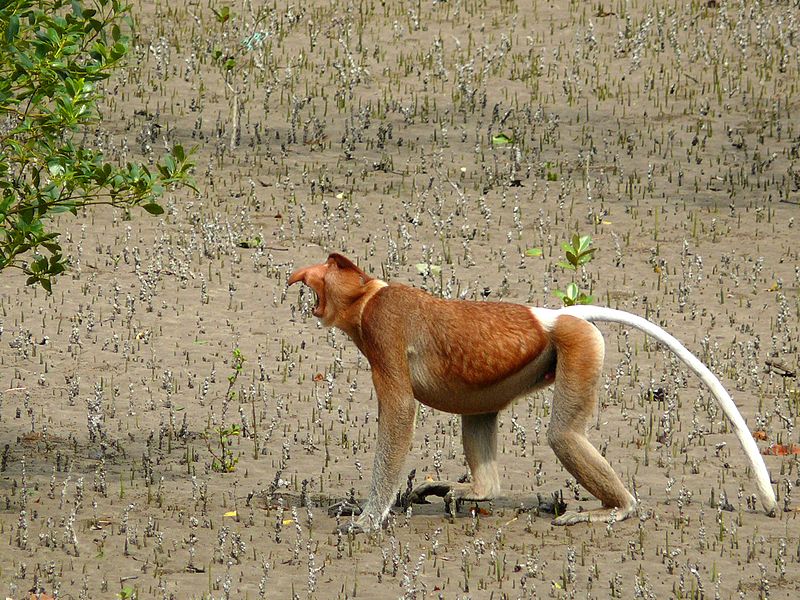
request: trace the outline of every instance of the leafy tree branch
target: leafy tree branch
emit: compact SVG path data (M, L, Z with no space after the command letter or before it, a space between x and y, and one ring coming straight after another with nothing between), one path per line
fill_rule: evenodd
M100 98L98 86L124 64L130 42L119 26L126 21L130 6L119 0L8 0L0 3L0 269L16 267L28 274L27 284L39 284L51 292L51 279L68 268L68 259L64 257L53 217L68 212L77 215L80 208L102 205L124 208L138 206L154 216L164 212L157 200L170 186L192 184L190 174L194 163L181 146L176 144L153 170L142 164L115 165L106 161L103 152L80 143L87 127L100 122L97 103Z

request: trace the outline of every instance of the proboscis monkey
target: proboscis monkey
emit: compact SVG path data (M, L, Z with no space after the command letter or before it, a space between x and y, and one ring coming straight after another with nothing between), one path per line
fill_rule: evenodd
M405 457L411 449L417 400L435 409L462 415L463 445L472 480L466 483L439 481L424 483L413 491L411 501L423 501L429 495L447 496L449 500L488 501L501 491L497 465L497 413L518 397L553 384L554 394L547 440L562 464L581 485L602 502L602 508L583 512L569 511L552 521L559 526L591 521L623 520L635 512L635 501L611 466L587 439L585 432L597 405L604 354L604 340L593 321L615 322L639 329L672 350L707 385L727 416L750 461L763 508L774 515L776 501L766 466L740 412L718 379L674 337L645 319L623 311L596 306L573 306L556 310L506 303L440 299L406 285L388 283L371 277L343 255L331 254L326 262L294 271L287 283L303 282L316 293L317 303L312 313L326 325L344 330L369 361L378 400L378 438L370 493L359 518L349 526L358 531L383 524L395 498Z

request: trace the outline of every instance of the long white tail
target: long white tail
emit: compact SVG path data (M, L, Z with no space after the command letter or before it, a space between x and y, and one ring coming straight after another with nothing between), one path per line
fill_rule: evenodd
M692 369L710 390L721 406L723 411L730 422L750 462L754 472L761 502L767 514L774 515L777 503L770 481L770 477L763 459L753 438L741 414L728 393L719 380L702 362L674 337L658 326L643 318L627 312L593 305L575 305L558 310L556 314L567 314L578 317L590 322L610 322L623 324L641 330L666 346L691 369Z

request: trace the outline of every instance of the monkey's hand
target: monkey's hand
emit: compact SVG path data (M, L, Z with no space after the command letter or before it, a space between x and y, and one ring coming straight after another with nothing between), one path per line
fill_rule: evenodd
M364 533L368 530L357 520L348 520L348 521L337 526L336 530L344 534L351 534L356 535L362 533Z
M363 509L359 509L360 515L358 519L349 519L345 522L338 525L336 529L341 532L347 534L351 533L355 535L361 533L365 533L379 529L386 525L387 520L385 517L381 520L377 519L374 513L370 512L368 506Z
M355 535L368 531L372 520L369 516L365 514L364 509L356 502L352 499L345 499L328 507L328 514L332 517L337 517L337 522L339 517L352 517L337 526L336 530L344 534L351 534ZM352 519L356 516L360 517L357 519Z

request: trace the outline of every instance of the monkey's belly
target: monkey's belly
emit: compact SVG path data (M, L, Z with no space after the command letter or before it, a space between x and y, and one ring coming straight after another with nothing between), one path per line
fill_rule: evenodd
M418 401L434 409L457 414L479 414L499 412L517 398L549 385L554 381L552 375L554 367L549 357L542 357L545 359L533 361L517 372L509 375L492 384L481 386L475 386L454 377L449 378L438 377L430 372L422 362L411 361L409 365L414 395Z

